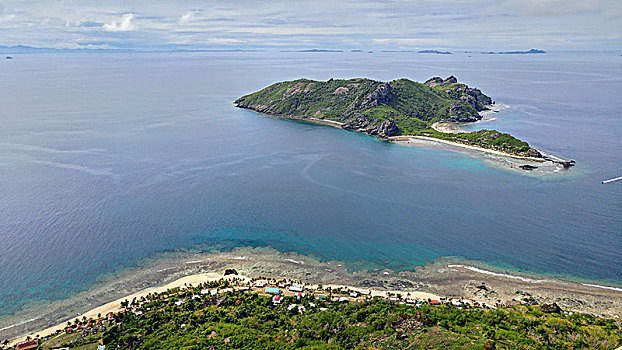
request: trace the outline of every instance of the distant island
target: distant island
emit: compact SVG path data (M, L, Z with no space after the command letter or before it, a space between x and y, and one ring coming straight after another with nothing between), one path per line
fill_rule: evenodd
M318 53L337 52L344 52L341 50L337 50L323 49L319 49L313 48L315 49L296 50L290 50L280 51L283 52L299 52L314 53Z
M453 53L448 51L430 50L420 50L422 51L418 51L418 53L422 53L437 54L451 54Z
M483 54L540 54L547 53L543 50L537 49L531 49L527 51L515 51L495 52L480 52Z
M236 106L275 116L321 123L363 133L389 141L397 141L407 136L438 140L455 144L490 150L508 155L535 159L543 157L541 153L524 142L506 133L502 133L495 130L483 130L465 133L446 133L435 129L434 124L440 122L459 123L480 121L482 117L479 112L488 110L489 106L494 104L493 100L479 90L458 82L454 75L444 79L435 76L424 83L403 79L384 82L361 78L345 80L333 79L324 82L304 79L276 83L257 92L241 97L234 102Z

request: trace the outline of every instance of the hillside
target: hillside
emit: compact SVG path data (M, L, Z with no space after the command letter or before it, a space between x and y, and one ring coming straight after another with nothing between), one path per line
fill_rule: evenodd
M276 280L249 283L235 280L209 282L195 287L177 288L158 294L149 294L146 298L123 302L124 310L113 315L102 315L100 320L77 319L52 337L41 339L40 348L47 349L62 346L85 350L95 349L100 342L108 349L388 349L422 348L469 349L541 349L547 348L572 349L613 349L622 343L621 325L619 321L565 312L555 305L496 307L481 306L455 300L449 301L411 300L406 297L371 297L345 289L316 289L300 285L293 291L292 281Z
M490 149L521 156L540 157L540 153L526 143L506 134L491 130L457 134L441 133L431 127L434 122L473 122L481 119L479 112L484 110L494 101L479 90L458 82L455 77L451 76L445 79L434 77L422 84L406 79L400 79L389 82L383 82L360 78L345 80L331 79L325 82L302 79L274 84L257 92L244 96L235 101L237 107L250 109L270 115L291 118L338 122L344 129L357 131L385 139L392 136L409 135L429 136Z

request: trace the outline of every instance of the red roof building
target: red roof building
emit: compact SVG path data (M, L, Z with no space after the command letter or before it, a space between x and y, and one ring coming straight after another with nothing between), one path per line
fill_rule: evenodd
M28 341L24 341L17 343L15 349L17 350L21 350L36 349L39 345L39 341L35 339L36 340Z
M437 300L432 300L431 299L430 304L434 305L438 305L441 303Z
M108 312L106 316L108 321L112 321L114 320L114 316L113 312Z

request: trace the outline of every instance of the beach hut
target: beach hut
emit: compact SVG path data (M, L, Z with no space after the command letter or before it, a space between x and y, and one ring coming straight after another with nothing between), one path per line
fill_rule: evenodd
M273 294L280 294L281 292L282 291L278 288L272 287L266 287L265 290L266 293Z

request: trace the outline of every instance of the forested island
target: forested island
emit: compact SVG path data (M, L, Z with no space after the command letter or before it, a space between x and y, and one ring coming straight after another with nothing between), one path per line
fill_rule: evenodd
M408 79L401 79L385 82L362 78L344 80L340 79L331 79L327 81L318 81L303 79L276 83L257 92L241 97L234 102L237 107L249 109L274 116L319 122L372 135L388 141L401 136L423 136L496 151L515 156L534 158L542 158L541 154L527 143L508 134L493 130L483 130L466 133L447 133L438 131L433 128L435 122L473 122L481 120L480 112L487 110L495 102L480 90L458 82L454 75L444 79L437 77L432 78L423 83L414 82Z

